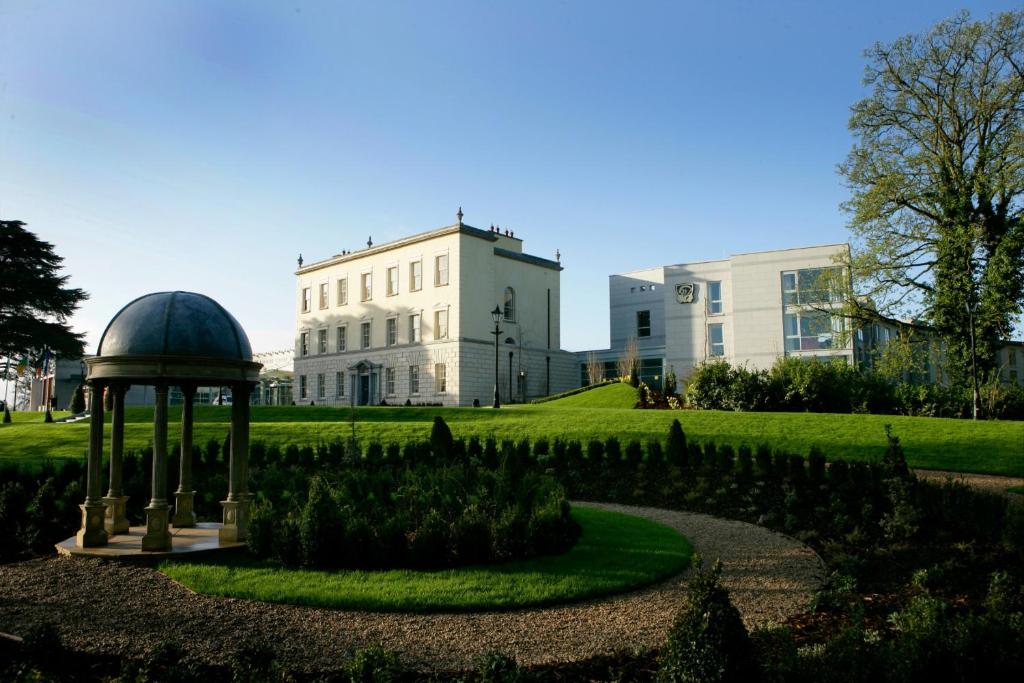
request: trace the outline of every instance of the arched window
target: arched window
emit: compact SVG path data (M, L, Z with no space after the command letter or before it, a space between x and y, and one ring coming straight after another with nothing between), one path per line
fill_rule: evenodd
M507 287L505 291L504 302L504 321L515 321L515 290L511 287Z

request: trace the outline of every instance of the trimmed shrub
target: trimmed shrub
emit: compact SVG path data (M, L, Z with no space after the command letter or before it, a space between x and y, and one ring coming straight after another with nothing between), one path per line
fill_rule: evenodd
M691 582L686 604L677 617L669 633L667 642L659 658L659 668L655 679L660 683L693 682L707 683L728 682L744 683L758 679L759 672L752 643L738 611L729 599L728 592L720 585L721 563L717 562L710 570L698 569Z
M434 417L430 439L431 450L435 458L444 462L452 461L454 453L454 441L452 433L450 429L442 417L438 415Z
M678 419L673 419L670 426L666 446L666 454L669 464L676 466L685 468L687 466L688 454L687 443L685 434Z

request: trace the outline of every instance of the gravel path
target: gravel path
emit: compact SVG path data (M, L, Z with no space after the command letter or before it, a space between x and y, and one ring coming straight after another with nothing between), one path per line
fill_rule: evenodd
M1012 493L1006 490L1011 487L1024 486L1024 478L1002 476L997 475L974 474L936 470L928 470L916 469L915 474L922 479L942 481L949 479L962 482L967 485L992 493L998 494L1008 498L1014 502L1024 502L1024 495Z
M408 664L424 669L467 669L482 652L500 649L526 665L578 660L625 649L659 647L686 595L685 574L633 593L566 606L498 613L416 615L345 611L270 604L196 594L152 569L89 559L58 557L0 566L0 631L18 634L34 623L50 622L58 626L66 643L77 649L118 656L141 656L162 639L175 639L197 657L210 663L225 663L240 642L251 640L272 643L281 661L298 670L319 671L340 669L354 648L378 643L401 654ZM757 526L693 513L603 504L586 504L599 508L620 511L663 522L684 534L708 563L719 557L723 563L723 581L749 627L780 620L803 609L825 575L818 555L794 540Z

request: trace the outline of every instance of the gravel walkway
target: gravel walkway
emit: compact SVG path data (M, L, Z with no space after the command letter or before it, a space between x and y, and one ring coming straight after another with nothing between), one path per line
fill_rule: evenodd
M451 670L468 668L481 653L497 649L515 657L521 664L538 664L578 660L625 649L659 647L686 595L685 574L630 594L566 606L499 613L413 615L346 611L278 605L195 594L151 568L88 559L59 557L0 566L0 631L20 634L30 625L48 622L58 626L66 643L77 649L118 656L143 656L155 643L169 638L185 645L192 655L210 663L225 663L240 643L250 639L273 644L279 658L290 667L308 671L335 670L343 666L353 648L379 643L402 654L407 663L422 669ZM780 620L803 609L825 575L820 558L804 545L761 527L699 514L594 503L593 507L625 512L665 523L684 534L706 561L723 560L723 581L749 627Z
M1006 489L1011 487L1024 486L1024 478L995 475L975 474L936 470L929 470L915 469L915 474L922 479L940 481L951 479L984 491L1001 495L1016 503L1024 502L1024 495L1010 492Z

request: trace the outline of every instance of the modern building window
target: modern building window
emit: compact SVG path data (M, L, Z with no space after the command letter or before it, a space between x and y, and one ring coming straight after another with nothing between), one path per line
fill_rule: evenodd
M418 260L410 263L410 286L409 284L410 291L419 291L422 287L422 260Z
M510 322L515 322L515 290L511 287L506 287L504 297L504 320Z
M326 391L325 376L323 373L317 374L317 399L324 399L326 396Z
M310 312L311 308L311 289L308 287L302 289L302 312L306 313Z
M435 393L446 393L446 367L444 363L437 363L435 366Z
M419 394L420 390L419 373L419 365L411 365L409 368L409 388L410 394Z
M348 305L348 282L347 278L342 278L337 281L337 305Z
M385 395L392 396L396 394L395 383L395 368L391 367L385 368Z
M409 339L410 343L413 343L421 341L421 315L417 313L409 315Z
M637 329L637 337L643 338L644 337L651 337L651 318L649 310L641 310L636 313Z
M371 322L361 322L361 349L367 349L371 348Z
M448 285L449 281L449 258L447 254L443 254L435 257L435 286L439 286Z
M661 388L663 381L662 375L663 363L663 358L646 358L640 360L639 375L640 381L645 383L650 386Z
M347 325L337 326L336 333L336 350L338 353L347 351Z
M372 300L372 273L363 273L361 276L361 301L368 301Z
M798 351L810 351L834 348L836 334L842 331L843 318L831 315L827 311L808 310L784 314L785 351L789 352Z
M787 305L805 305L827 303L833 300L829 288L834 282L839 271L839 267L830 267L828 268L812 268L793 271L786 271L781 274L783 295L783 302Z
M723 357L725 354L723 323L717 323L708 325L709 352L709 356L714 357Z
M328 347L328 329L319 329L318 332L318 354L326 354Z
M723 312L722 293L721 281L715 281L713 282L708 282L708 293L707 297L709 314L720 314Z
M345 378L344 373L339 371L340 372L336 372L335 390L335 398L344 398L345 394Z
M386 346L393 346L397 344L397 318L392 317L386 320Z
M328 308L329 302L329 287L328 283L321 283L319 287L319 305L320 309L324 309Z
M398 267L396 266L388 267L386 272L387 278L387 296L393 296L398 294L399 290Z
M435 311L434 330L434 339L446 339L448 336L448 310L439 310Z
M309 332L300 332L300 356L307 356L309 353Z
M303 399L307 398L307 375L299 375L299 398Z

